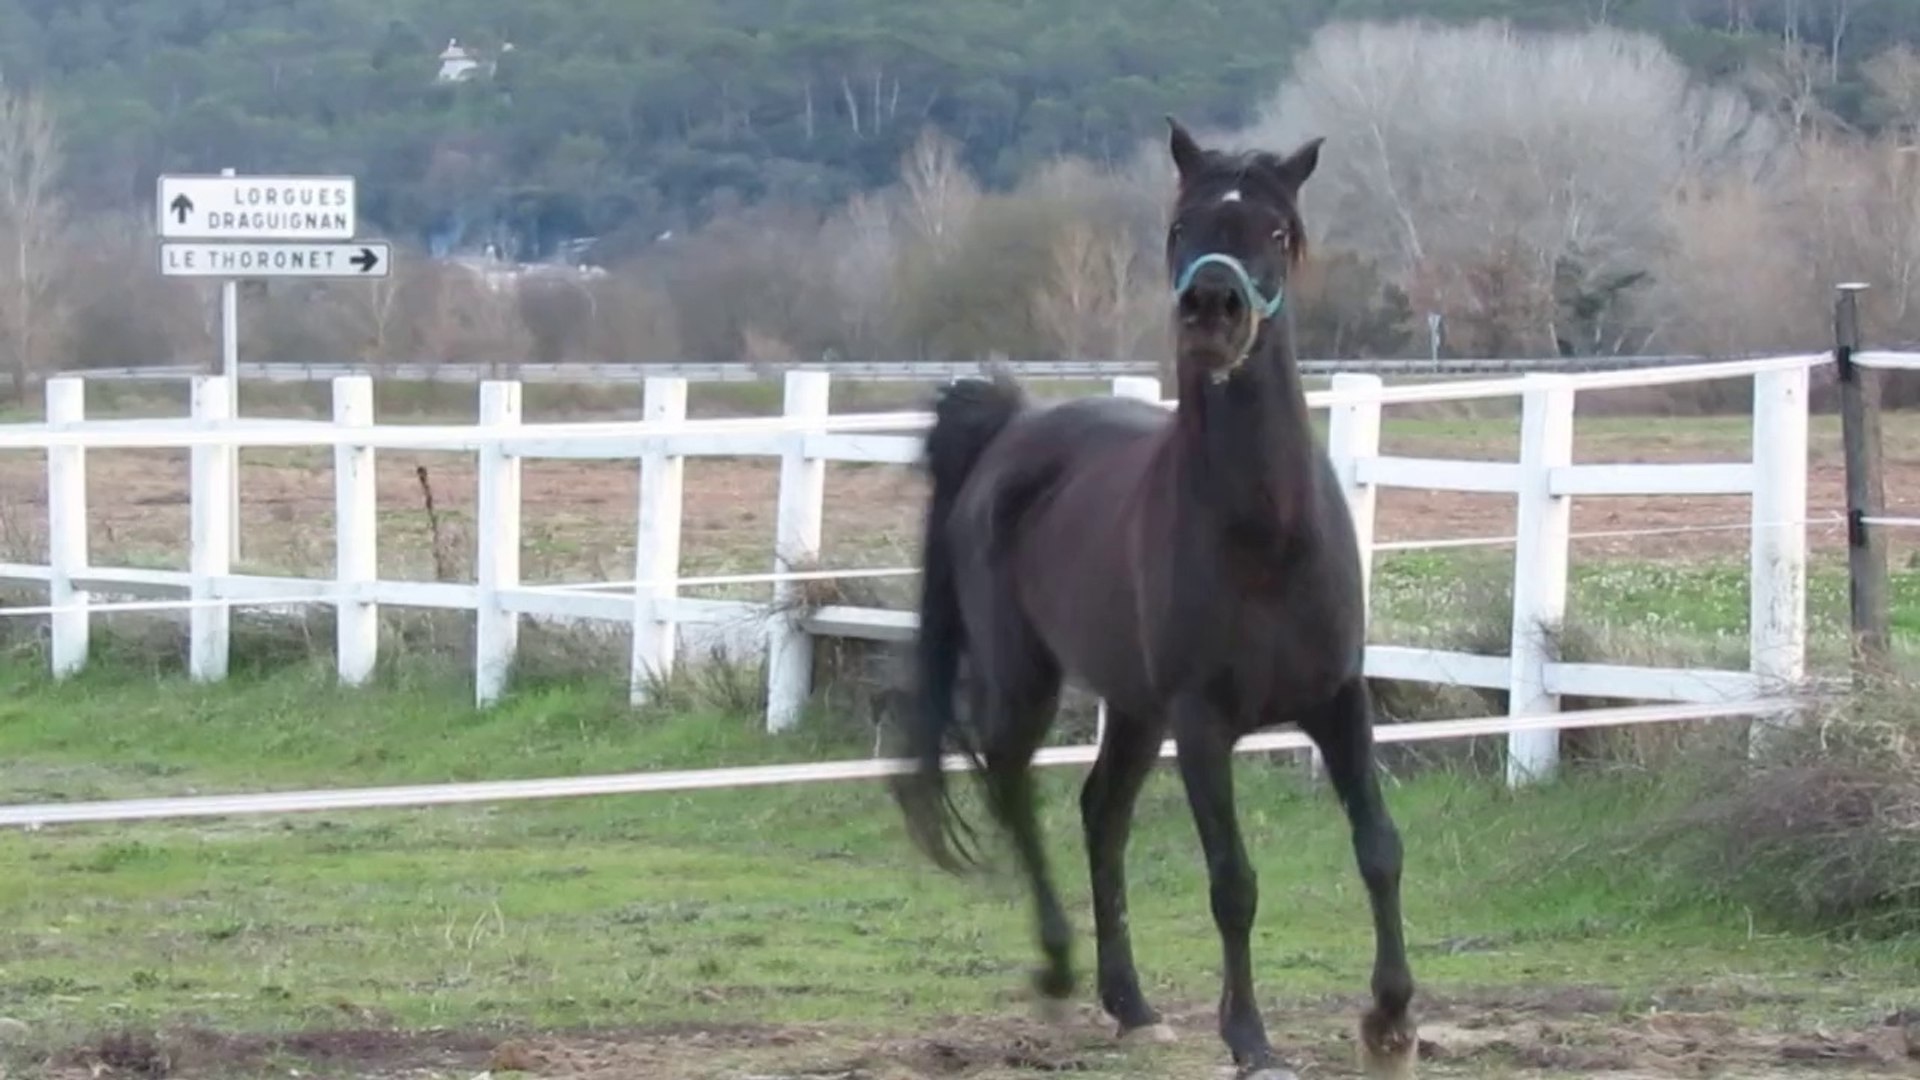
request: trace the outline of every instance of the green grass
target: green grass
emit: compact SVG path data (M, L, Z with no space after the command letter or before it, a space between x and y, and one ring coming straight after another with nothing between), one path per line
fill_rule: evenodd
M203 822L63 828L0 835L0 1009L56 1042L128 1022L268 1031L339 1024L344 1011L404 1027L619 1024L668 1020L847 1021L870 1027L931 1022L942 1015L1015 1011L1032 955L1025 897L1008 875L962 883L933 873L907 848L893 808L876 784L828 784L760 790ZM465 681L443 672L354 693L332 692L318 666L300 666L211 688L103 669L57 686L17 663L0 667L0 797L6 801L545 775L859 755L865 738L824 726L774 740L739 717L634 713L610 685L537 685L484 714L465 706ZM1913 941L1862 945L1784 936L1704 901L1661 865L1627 857L1636 825L1672 794L1647 777L1588 778L1513 797L1484 781L1436 772L1393 786L1388 797L1407 837L1406 916L1414 963L1425 988L1442 997L1485 987L1603 986L1641 1000L1673 988L1780 991L1817 1016L1856 1017L1898 999L1920 955ZM1330 796L1285 769L1248 760L1240 765L1242 821L1265 885L1256 947L1264 992L1290 1000L1363 991L1372 946L1344 825ZM1160 774L1145 794L1130 860L1137 953L1153 994L1169 1004L1199 1005L1213 997L1216 951L1201 864L1178 785ZM1082 971L1091 953L1072 769L1047 774L1045 827L1077 925Z
M1750 572L1745 560L1666 561L1609 559L1574 561L1569 573L1568 623L1603 652L1620 661L1680 666L1700 662L1742 665L1746 651ZM1504 653L1512 573L1510 551L1393 552L1376 559L1373 580L1373 641L1442 646L1483 645ZM1818 667L1845 663L1850 633L1847 567L1839 558L1818 558L1809 566L1807 607L1810 657ZM1920 653L1920 566L1902 566L1892 571L1890 619L1897 649L1906 654Z

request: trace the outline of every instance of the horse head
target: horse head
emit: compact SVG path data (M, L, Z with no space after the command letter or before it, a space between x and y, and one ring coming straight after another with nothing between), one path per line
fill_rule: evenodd
M1182 381L1200 373L1216 384L1232 377L1270 338L1284 304L1288 272L1305 254L1304 228L1298 209L1299 190L1316 168L1322 139L1310 139L1285 157L1262 151L1233 152L1202 148L1178 121L1169 116L1171 154L1179 176L1176 200L1166 239L1168 266L1176 298L1176 342Z

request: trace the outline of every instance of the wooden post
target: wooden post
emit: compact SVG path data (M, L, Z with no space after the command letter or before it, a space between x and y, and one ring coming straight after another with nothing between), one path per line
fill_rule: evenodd
M677 645L677 626L667 609L677 595L682 530L684 457L669 450L664 439L642 456L637 518L634 613L630 675L630 700L635 704L643 703L651 680L666 676L673 667ZM684 378L650 377L645 382L643 417L646 422L680 422L686 417L688 383Z
M372 676L378 657L378 608L365 594L377 580L377 498L375 449L340 442L334 449L336 481L336 646L338 679L347 686L364 685ZM338 427L367 427L373 423L374 393L369 376L348 376L333 379L333 422Z
M228 674L231 613L229 606L209 602L222 598L222 579L231 573L232 554L233 466L237 458L232 445L199 445L191 448L190 535L190 598L197 602L189 611L189 677L201 681L220 681ZM231 399L225 377L201 376L193 379L191 409L197 428L222 428L230 418Z
M806 430L788 432L782 457L777 501L775 573L790 573L817 560L821 542L826 462L806 456ZM811 695L813 653L811 637L800 623L801 591L795 582L779 581L773 587L774 617L768 621L767 679L769 731L789 729L799 721ZM785 373L785 416L823 419L829 415L830 375L824 372L790 371Z
M1806 654L1807 495L1808 489L1809 368L1759 372L1754 379L1752 445L1755 485L1751 504L1750 621L1750 669L1768 694L1791 693L1804 678ZM1791 717L1764 717L1762 724L1785 722ZM1757 749L1761 739L1749 739L1750 749Z
M476 582L477 586L475 688L476 705L494 704L504 692L517 650L518 614L505 609L500 596L502 590L516 588L520 582L521 530L521 460L496 442L484 445L479 451L476 502ZM481 385L479 422L494 435L505 435L522 421L522 386L516 381L485 381Z
M1851 620L1856 681L1886 671L1890 656L1890 590L1885 542L1867 519L1881 515L1885 502L1882 464L1881 419L1881 378L1877 371L1855 364L1853 357L1860 347L1857 295L1868 287L1862 283L1839 285L1834 317L1836 374L1839 390L1846 474Z
M1559 699L1546 689L1546 667L1553 659L1566 608L1571 522L1571 498L1551 494L1551 472L1572 462L1575 392L1564 375L1527 375L1522 425L1511 626L1509 716L1524 716L1558 711ZM1558 731L1511 733L1508 742L1507 779L1511 787L1550 777L1560 759Z
M89 566L89 545L85 447L60 445L47 450L49 604L61 610L49 618L51 674L62 679L79 671L86 663L90 646L90 624L87 593L76 586L75 581ZM45 386L47 424L56 429L76 428L85 424L84 381L77 378L49 378Z

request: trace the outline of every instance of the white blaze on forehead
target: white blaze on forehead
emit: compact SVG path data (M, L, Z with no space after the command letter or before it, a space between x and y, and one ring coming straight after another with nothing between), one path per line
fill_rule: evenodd
M1225 193L1221 198L1221 203L1227 203L1238 202L1242 200L1242 192L1238 189L1232 189Z

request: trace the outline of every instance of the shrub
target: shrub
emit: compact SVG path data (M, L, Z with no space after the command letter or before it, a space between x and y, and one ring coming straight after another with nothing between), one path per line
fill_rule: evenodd
M1793 927L1880 937L1920 931L1920 709L1914 705L1914 685L1894 678L1842 698L1818 704L1806 723L1768 733L1758 762L1727 761L1699 770L1701 795L1655 828L1655 840L1677 850L1681 864L1714 898L1748 906L1754 913Z

